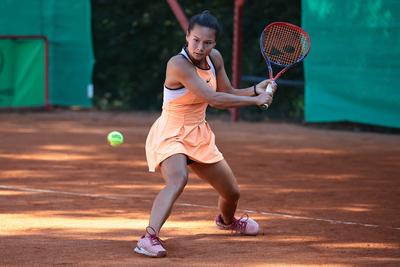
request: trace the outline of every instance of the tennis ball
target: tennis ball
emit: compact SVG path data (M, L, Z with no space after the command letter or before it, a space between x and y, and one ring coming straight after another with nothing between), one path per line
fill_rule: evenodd
M122 144L123 144L124 140L123 134L117 131L112 131L107 135L107 139L110 145L114 147L118 146Z

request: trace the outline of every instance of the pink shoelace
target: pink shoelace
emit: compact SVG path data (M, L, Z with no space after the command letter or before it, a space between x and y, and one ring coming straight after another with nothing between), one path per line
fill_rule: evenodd
M232 223L232 230L236 232L244 233L247 225L247 221L249 218L250 217L246 214L244 214L238 219L234 218L233 222ZM243 219L245 220L242 220Z
M151 227L150 226L146 227L146 233L147 233L152 245L154 246L159 245L163 246L163 241L156 235L156 231ZM150 228L153 232L153 234L149 232L148 228L149 230Z

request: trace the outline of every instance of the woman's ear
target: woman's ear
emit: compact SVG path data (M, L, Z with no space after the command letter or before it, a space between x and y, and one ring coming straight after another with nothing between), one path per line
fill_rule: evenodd
M187 44L189 41L189 36L190 34L188 30L186 32L186 38Z

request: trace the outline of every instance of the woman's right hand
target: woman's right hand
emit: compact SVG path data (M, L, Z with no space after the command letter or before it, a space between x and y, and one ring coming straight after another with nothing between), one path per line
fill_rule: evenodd
M264 104L268 104L266 105L270 106L273 100L273 94L269 93L265 91L262 92L262 93L255 97L256 99L256 105L259 106L263 105Z

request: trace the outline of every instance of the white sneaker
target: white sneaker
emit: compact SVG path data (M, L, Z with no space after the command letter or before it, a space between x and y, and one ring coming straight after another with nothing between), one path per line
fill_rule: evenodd
M146 229L146 234L139 239L137 243L137 245L134 250L137 253L151 257L165 257L167 254L167 252L163 246L162 241L156 234L154 229L152 227L148 226ZM150 233L149 230L152 230L153 234Z
M249 218L247 214L242 215L239 219L233 218L233 222L229 225L225 224L221 215L218 215L215 221L216 224L219 229L226 230L231 230L239 233L245 235L250 235L254 236L258 234L259 232L259 227L258 223L254 220L250 218Z

